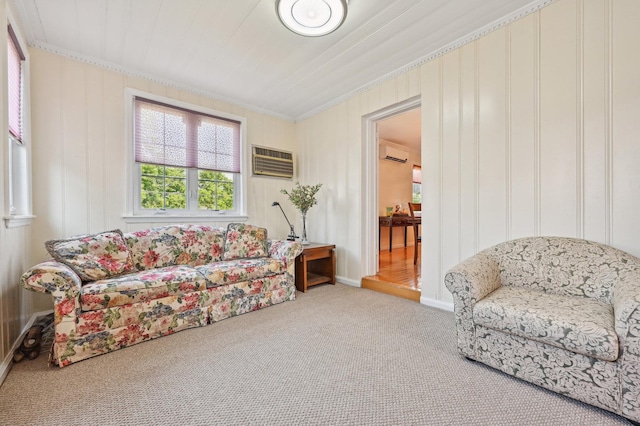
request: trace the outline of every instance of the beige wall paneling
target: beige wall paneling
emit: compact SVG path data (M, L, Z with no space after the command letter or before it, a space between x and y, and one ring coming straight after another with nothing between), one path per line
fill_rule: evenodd
M38 49L31 49L31 82L32 104L31 110L32 128L33 200L34 214L38 217L33 221L34 238L32 242L33 262L44 259L47 254L43 242L56 236L64 235L64 217L65 205L64 192L63 135L63 95L62 81L64 58L56 57ZM41 167L45 167L46 173L38 172ZM40 78L46 75L51 75L49 79Z
M479 109L477 103L477 69L478 65L477 54L478 43L474 42L461 47L460 68L460 92L459 96L460 106L460 156L459 163L460 183L459 206L460 210L459 239L459 259L465 259L478 252L478 189L477 184L478 162L478 124L477 116Z
M128 170L125 158L127 147L125 131L125 117L123 111L125 103L124 97L125 75L105 70L101 70L103 76L102 81L104 88L104 94L103 105L105 141L103 159L105 172L102 195L104 199L105 211L105 230L114 229L131 230L122 218L126 204L127 193L125 189L128 181Z
M86 100L87 82L85 78L86 65L71 59L65 59L63 63L62 86L62 140L61 146L63 158L63 198L65 203L63 233L54 237L65 237L88 232L88 195L91 189L87 180L88 170L90 166L87 162L87 151L94 142L87 139L87 107Z
M509 172L510 180L509 190L510 207L509 214L510 238L517 238L535 235L537 218L536 187L536 173L537 155L536 151L537 121L537 79L538 55L537 42L538 14L533 14L513 23L509 32L508 48L510 53L509 68L509 85L510 91L508 101L510 106L509 121Z
M508 178L507 171L508 133L507 77L506 73L508 60L506 48L507 38L507 28L501 28L478 40L478 138L478 180L479 202L478 206L479 224L479 248L482 249L508 239Z
M343 257L344 248L348 237L349 217L357 217L354 213L354 201L347 196L348 188L344 183L349 179L349 144L347 140L349 125L350 109L348 103L344 102L337 106L337 115L332 130L328 148L334 155L332 162L335 172L329 174L326 169L321 172L326 176L326 181L319 194L319 202L326 206L324 214L316 216L310 226L314 227L319 222L324 225L319 227L321 242L330 242L334 232L338 259ZM330 222L323 220L323 218L331 218Z
M584 142L583 151L583 204L583 236L588 239L603 242L610 243L610 219L609 214L610 196L608 187L610 180L608 176L610 153L610 134L611 126L609 101L611 97L610 87L609 36L611 17L608 5L609 1L583 1L583 9L582 40L582 46L577 47L583 51L582 86L582 97L584 101L581 116L582 134Z
M461 172L460 156L461 132L461 80L460 71L462 51L458 49L443 56L441 60L442 66L441 95L442 93L441 132L442 142L440 148L442 167L440 171L441 185L440 207L441 215L441 242L440 246L441 270L449 269L460 261L460 242ZM440 287L437 297L438 300L446 297Z
M354 96L346 101L347 107L347 121L346 126L338 136L345 154L346 168L345 180L337 183L335 195L344 199L339 201L347 206L347 214L342 220L343 235L337 230L331 237L336 237L338 254L337 267L337 274L342 277L346 277L359 283L362 276L362 251L360 242L362 241L362 205L363 171L361 167L364 147L361 141L362 137L362 121L361 96Z
M441 204L442 190L442 123L441 111L442 97L442 58L438 58L422 66L421 82L422 100L422 168L423 183L422 230L424 236L421 255L422 285L422 298L438 300L443 296L440 284L440 278L442 274L442 217Z
M577 133L577 121L578 115L577 98L578 94L576 6L576 0L563 0L541 10L540 32L540 109L541 177L541 225L540 234L545 235L564 235L575 236L578 225L578 213L582 207L578 205L577 194L578 189L577 174L577 148L581 142Z
M87 228L88 232L93 233L106 230L105 212L106 204L106 165L104 160L105 150L105 118L104 107L105 103L103 73L101 69L96 67L87 67L85 75L86 79L86 138L85 142L87 147L86 153L87 157L87 189L88 221Z
M617 0L609 2L613 25L610 57L612 62L611 75L612 81L611 104L612 110L610 182L612 194L611 205L612 209L611 222L611 242L615 246L640 256L640 222L637 217L640 210L640 143L638 139L640 134L640 57L637 53L640 39L640 2L633 0Z

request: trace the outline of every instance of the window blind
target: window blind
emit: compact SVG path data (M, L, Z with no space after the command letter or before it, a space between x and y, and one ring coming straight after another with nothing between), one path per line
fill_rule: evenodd
M8 104L9 132L18 142L22 143L23 136L22 133L22 63L26 59L20 47L15 34L10 25L8 28L9 35L8 40Z
M170 166L201 169L224 172L240 173L240 122L177 107L142 98L136 97L134 101L135 119L134 129L135 149L135 161L139 163L147 163Z

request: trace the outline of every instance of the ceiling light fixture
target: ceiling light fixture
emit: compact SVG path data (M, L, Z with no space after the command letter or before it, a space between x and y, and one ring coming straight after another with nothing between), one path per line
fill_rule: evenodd
M326 35L334 31L341 26L345 19L347 14L347 6L348 0L276 0L276 8L278 16L283 24L290 30L300 35L313 37Z

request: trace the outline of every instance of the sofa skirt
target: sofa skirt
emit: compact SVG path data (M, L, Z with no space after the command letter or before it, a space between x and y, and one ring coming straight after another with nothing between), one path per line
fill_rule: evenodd
M127 347L145 341L195 327L199 327L231 317L295 299L295 287L287 273L255 280L212 288L193 293L181 298L173 296L117 307L80 313L76 330L84 333L80 335L72 335L63 341L58 335L52 346L49 360L51 364L63 367L72 363Z

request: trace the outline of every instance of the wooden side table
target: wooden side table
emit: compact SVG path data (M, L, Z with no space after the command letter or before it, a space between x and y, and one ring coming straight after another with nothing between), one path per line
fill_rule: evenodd
M330 245L318 243L311 243L308 245L303 246L303 252L295 259L295 280L297 291L307 292L308 287L324 283L330 283L335 285L335 245Z

